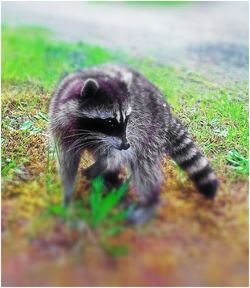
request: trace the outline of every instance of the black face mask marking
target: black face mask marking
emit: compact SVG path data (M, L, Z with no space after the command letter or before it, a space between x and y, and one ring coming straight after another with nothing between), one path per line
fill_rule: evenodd
M124 122L119 123L116 118L109 118L105 119L99 118L92 118L84 117L80 119L79 120L78 125L79 129L85 129L91 131L99 132L105 134L109 136L114 136L121 137L126 134L126 128L128 120L128 116Z

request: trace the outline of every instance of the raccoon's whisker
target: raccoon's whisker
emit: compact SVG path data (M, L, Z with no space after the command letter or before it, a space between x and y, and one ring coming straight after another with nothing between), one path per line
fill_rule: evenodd
M98 135L103 137L104 135L105 137L105 134L97 131L93 131L84 129L77 129L77 131L82 132L88 132L89 133Z
M101 136L102 133L96 131L95 133L94 131L87 129L81 129L77 128L79 129L75 129L72 131L81 132L86 132L100 134Z
M74 145L78 143L79 142L87 143L88 142L94 140L100 140L101 138L90 136L88 137L82 137L80 138L75 140L71 145Z
M78 145L74 147L73 146L71 150L72 152L73 153L76 155L83 149L87 147L86 145L81 143L81 144Z
M99 149L101 142L102 141L93 141L89 143L86 143L86 145L80 145L75 149L77 149L76 152L77 153L82 149L86 147L91 147L92 149L96 149L94 148L96 145Z
M100 138L92 138L94 137L90 138L90 136L88 139L84 138L80 139L78 139L71 144L70 146L73 147L80 145L78 144L87 145L93 142L97 142L101 140ZM87 140L89 141L84 141Z
M85 145L81 145L73 152L76 154L78 154L82 149L86 147Z
M109 142L105 139L103 139L103 141L104 145L100 148L103 148L103 152L105 155L105 153L110 151L111 148L110 147Z
M104 147L97 147L97 148L93 150L93 155L98 156L99 155L103 155L103 152L102 154L101 149Z
M105 145L99 145L96 147L94 149L93 153L96 154L98 154L103 148L103 153L101 154L105 153L105 148L106 146L104 142L104 140L103 138L100 144L101 144L101 143Z
M91 130L87 129L83 129L77 128L79 129L75 129L72 131L86 131L91 132Z
M86 147L90 144L95 143L99 143L99 139L91 139L86 143L87 142L82 142L83 139L79 139L77 140L71 145L70 146L68 150L67 151L69 152L73 150L78 148L79 146Z
M101 137L96 137L93 135L87 137L86 136L78 138L70 145L72 145L76 144L78 142L83 142L87 140L99 140L100 138Z
M74 146L75 148L78 144L82 143L82 140L84 139L80 138L78 139L76 139L69 147L68 152L72 150L73 148L74 150Z
M89 132L88 134L86 133L87 134L81 133L76 133L78 134L73 134L66 136L63 137L63 139L73 138L77 136L91 135L90 134Z
M79 143L75 143L75 145L82 144L86 146L88 146L90 144L102 142L100 141L103 139L99 138L93 138L89 137L88 139L84 138L79 140L82 140L77 142ZM89 141L84 141L87 140Z
M79 133L73 134L66 136L63 137L63 139L72 138L76 136L82 136L86 135L97 136L101 136L98 134L96 134L88 132L89 133L85 132L81 132Z

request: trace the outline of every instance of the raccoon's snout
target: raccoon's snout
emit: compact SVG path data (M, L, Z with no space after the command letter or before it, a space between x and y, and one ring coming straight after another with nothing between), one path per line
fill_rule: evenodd
M125 150L129 149L130 145L128 142L122 142L122 144L120 146L120 150Z
M119 149L120 150L125 150L129 149L130 145L125 135L121 138L121 143Z
M123 141L118 145L115 146L116 149L121 150L125 150L129 149L130 145L126 139L125 141Z
M108 137L108 141L111 146L118 150L126 150L130 148L130 145L127 139L122 137L123 138L117 137Z

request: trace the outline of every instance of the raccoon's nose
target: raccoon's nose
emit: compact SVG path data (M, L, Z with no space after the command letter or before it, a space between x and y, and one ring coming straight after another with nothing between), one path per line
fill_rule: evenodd
M128 142L123 142L120 147L121 150L125 150L129 149L130 145Z

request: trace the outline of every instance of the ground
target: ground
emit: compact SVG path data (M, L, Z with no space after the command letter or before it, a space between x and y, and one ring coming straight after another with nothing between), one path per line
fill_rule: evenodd
M248 180L248 82L243 78L237 81L214 81L195 71L174 65L160 64L150 58L136 57L94 45L83 43L70 43L55 39L49 30L29 27L13 28L5 25L2 29L3 53L2 96L2 246L2 286L248 286L248 207L247 202ZM180 171L171 159L163 159L162 163L165 179L161 192L161 205L154 220L142 226L127 226L125 222L126 210L119 204L125 190L114 191L103 196L101 182L87 183L84 178L80 177L72 206L68 210L61 207L62 196L60 183L56 170L56 152L48 140L47 121L48 106L52 91L58 80L64 73L104 62L126 63L139 70L161 89L174 111L183 121L216 170L220 181L219 193L214 201L206 201L195 189L184 173ZM86 154L81 165L86 166L92 160Z

